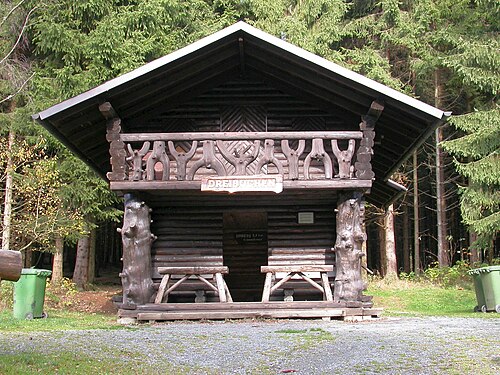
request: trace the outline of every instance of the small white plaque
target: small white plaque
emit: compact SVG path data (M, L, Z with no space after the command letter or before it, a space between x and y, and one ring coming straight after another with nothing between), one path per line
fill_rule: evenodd
M283 176L278 174L276 175L266 175L244 176L226 176L222 177L218 176L210 177L202 177L201 191L230 192L228 193L241 192L263 192L267 191L271 192L280 193L283 191Z
M314 212L299 212L298 215L298 223L301 224L314 224Z

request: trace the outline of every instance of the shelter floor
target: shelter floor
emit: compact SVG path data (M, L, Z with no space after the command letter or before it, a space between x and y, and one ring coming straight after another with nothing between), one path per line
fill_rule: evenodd
M372 303L341 303L321 301L300 301L296 302L245 302L223 303L216 302L200 303L173 303L147 304L138 306L134 309L118 309L118 318L133 318L140 321L200 320L244 319L261 318L286 318L330 318L343 319L356 317L360 320L381 316L382 309L372 307Z

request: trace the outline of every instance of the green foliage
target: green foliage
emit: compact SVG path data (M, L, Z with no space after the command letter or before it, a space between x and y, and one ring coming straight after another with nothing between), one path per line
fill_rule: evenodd
M87 0L75 2L70 0L47 2L38 12L31 30L35 51L39 57L40 67L37 85L38 95L49 95L55 102L78 94L105 81L136 68L143 64L166 54L217 30L219 26L208 4L200 0L179 1L171 0L141 0L130 2L118 2L107 0Z
M467 178L468 184L460 188L462 220L480 236L479 241L485 244L495 237L500 230L500 110L496 108L489 111L479 111L466 115L454 117L451 121L454 126L466 133L463 137L443 143L443 147L455 156L455 165L460 174Z

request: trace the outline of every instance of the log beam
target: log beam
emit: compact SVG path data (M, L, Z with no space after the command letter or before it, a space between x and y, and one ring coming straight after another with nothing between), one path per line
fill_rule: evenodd
M22 268L22 257L20 251L4 250L0 250L0 280L15 281L19 280L21 274Z

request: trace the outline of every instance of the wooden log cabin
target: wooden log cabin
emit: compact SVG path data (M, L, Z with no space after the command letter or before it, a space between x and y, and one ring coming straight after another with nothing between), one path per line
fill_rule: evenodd
M33 116L38 121L108 181L112 190L124 197L122 297L118 316L146 320L261 317L295 317L370 316L380 313L363 293L365 285L361 278L361 260L366 236L363 223L365 200L381 207L396 197L398 185L390 181L391 175L448 115L443 112L263 32L243 22L238 23Z

